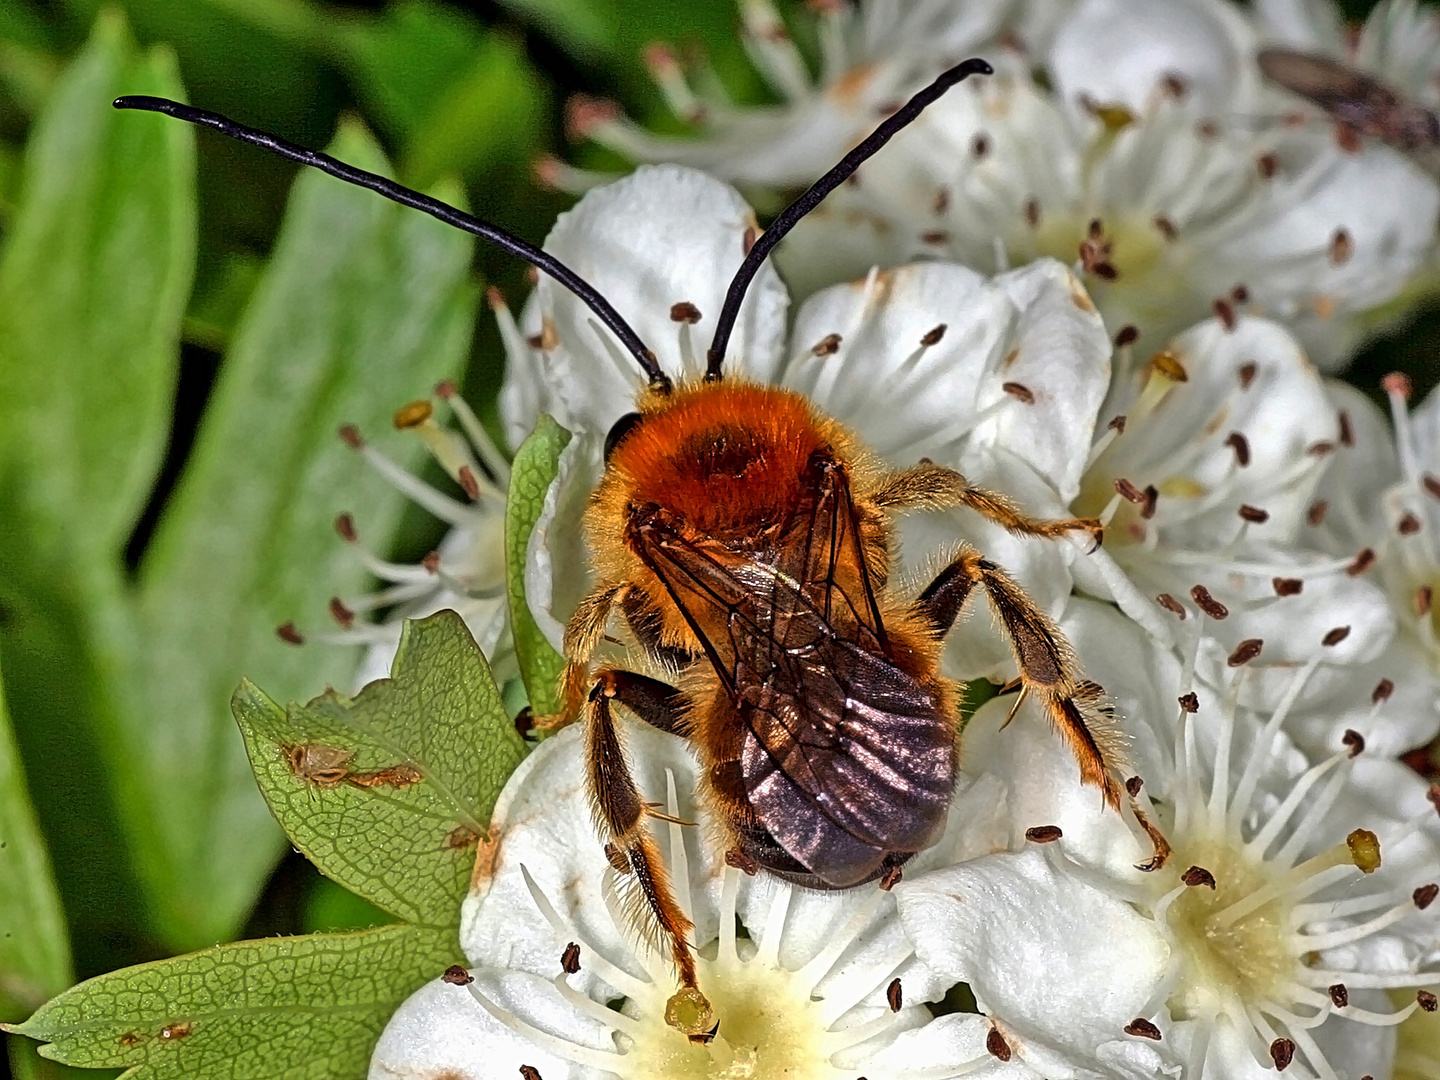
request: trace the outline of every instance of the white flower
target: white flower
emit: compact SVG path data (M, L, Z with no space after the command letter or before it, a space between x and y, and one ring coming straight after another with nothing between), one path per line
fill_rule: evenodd
M1401 376L1385 380L1395 424L1393 430L1373 404L1354 388L1336 382L1327 387L1334 408L1346 418L1329 467L1318 489L1304 540L1319 550L1343 556L1352 552L1350 566L1363 565L1365 577L1385 591L1398 629L1387 649L1355 674L1348 693L1334 703L1336 713L1349 714L1348 726L1358 727L1376 694L1387 699L1386 722L1367 734L1386 754L1398 754L1429 741L1440 729L1440 652L1433 595L1440 584L1440 424L1440 396L1433 394L1411 414L1408 406L1409 382ZM1295 731L1310 747L1333 734L1305 725Z
M1432 904L1440 857L1424 783L1397 763L1353 758L1363 739L1310 767L1281 733L1289 703L1267 716L1240 705L1248 668L1239 667L1218 695L1198 687L1160 714L1158 681L1173 678L1172 692L1190 685L1188 668L1111 610L1079 600L1061 625L1127 709L1147 798L1175 848L1166 867L1147 876L1129 866L1144 850L1114 814L1101 814L1031 708L1023 707L1002 737L997 733L1011 705L1004 697L982 707L967 729L968 764L1006 781L1015 834L1046 842L1024 851L986 856L897 885L902 921L926 964L970 984L978 1003L1022 1042L1055 1056L1049 1076L1242 1077L1281 1067L1293 1076L1388 1075L1396 1023L1436 1001L1426 988L1440 984ZM1379 990L1408 991L1410 1004L1394 1011ZM1291 675L1297 692L1309 669Z
M1091 302L1072 274L1051 261L989 279L950 263L907 266L827 289L800 307L787 341L785 288L768 268L752 284L725 370L730 376L777 383L803 391L817 409L848 425L892 467L908 467L924 457L959 470L974 483L1005 492L1036 517L1067 517L1066 504L1076 494L1098 407L1108 385L1110 344ZM593 191L559 221L545 247L587 277L635 327L669 374L694 379L702 372L705 349L729 279L742 258L753 217L734 189L696 172L675 167L645 167L621 182ZM610 335L568 293L541 285L516 326L501 312L509 363L500 405L512 438L527 430L541 410L580 435L567 449L540 523L527 572L527 595L543 628L558 645L563 622L585 589L586 552L576 523L601 469L600 443L613 422L632 409L643 375ZM1016 538L968 510L913 516L902 524L901 578L919 587L963 537L1011 572L1041 606L1057 613L1072 588L1071 565L1085 558L1083 544ZM1009 647L978 618L960 626L950 638L949 671L959 678L1013 675Z
M458 486L465 501L439 490L396 464L353 427L342 428L342 438L363 460L416 505L450 527L438 546L418 564L399 564L382 558L363 545L355 514L345 512L336 521L337 532L384 587L363 597L331 600L330 612L339 630L301 635L291 623L280 629L286 641L310 640L367 647L355 681L357 687L388 676L403 622L449 608L460 615L502 679L514 665L509 649L509 622L505 583L504 522L510 465L493 444L476 415L448 381L437 386L436 395L449 406L463 434L436 424L432 403L421 399L395 412L395 427L419 437L433 458ZM383 621L369 622L364 616L377 610L385 613Z
M1241 316L1229 324L1215 318L1179 336L1163 351L1139 363L1133 345L1119 349L1116 375L1100 416L1109 425L1092 450L1074 510L1106 522L1105 548L1076 567L1084 590L1116 602L1163 641L1204 639L1196 676L1212 688L1226 685L1240 656L1258 649L1258 674L1246 684L1247 705L1272 708L1286 691L1293 666L1318 665L1290 721L1320 750L1336 750L1347 727L1374 739L1374 751L1391 756L1410 747L1390 718L1426 723L1433 709L1415 710L1400 702L1376 715L1370 698L1381 677L1376 665L1392 670L1396 614L1368 575L1370 537L1339 539L1322 555L1313 536L1317 485L1347 452L1354 425L1329 399L1325 385L1290 335L1277 324Z
M666 1021L675 995L674 974L666 960L637 937L622 878L616 878L590 826L582 731L571 727L538 747L511 778L496 808L489 843L462 913L461 943L471 964L419 990L395 1015L373 1053L371 1080L444 1075L459 1080L489 1080L531 1067L548 1080L614 1075L625 1080L683 1080L687 1077L793 1077L800 1080L976 1075L1034 1076L1018 1061L1005 1066L985 1049L991 1026L979 1015L952 1015L935 1021L921 1002L940 998L947 986L917 961L895 918L893 896L873 887L837 893L804 892L765 876L749 879L718 861L702 830L656 821L680 900L695 920L699 978L720 1026L709 1043L691 1041ZM679 740L636 724L627 736L628 751L643 790L657 796L666 789L669 814L689 813L698 768Z
M570 104L571 133L595 140L634 160L689 165L738 184L782 188L806 186L837 161L900 102L944 69L993 40L1011 24L1042 26L1049 20L1038 12L1022 14L1015 0L881 0L858 7L846 2L814 3L821 56L819 77L813 77L770 0L739 0L744 44L759 73L781 101L780 105L751 109L737 107L727 99L716 80L703 70L692 81L669 48L656 45L646 52L649 69L676 116L699 123L703 137L691 139L657 137L623 116L615 106L581 97ZM570 186L592 180L551 163L553 178ZM1044 10L1059 7L1061 0L1027 6Z
M1440 184L1400 153L1376 144L1355 155L1337 146L1326 125L1291 126L1238 119L1276 115L1284 98L1264 84L1253 59L1262 35L1251 17L1222 0L1083 0L1054 7L1041 52L1024 56L1008 45L984 50L1001 74L957 89L930 109L795 231L776 256L798 297L881 266L938 256L994 273L1046 255L1077 264L1108 325L1137 327L1151 348L1222 306L1284 321L1322 365L1341 366L1363 339L1406 312L1434 251ZM776 113L717 108L716 136L689 141L652 137L612 113L579 130L637 160L694 163L724 178L781 188L810 182L869 130L889 107L935 76L949 47L962 40L975 47L1020 17L991 4L926 3L892 35L865 35L866 49L830 57L821 78L828 88ZM890 6L872 3L853 19L877 21ZM916 26L943 47L928 48L909 30ZM1038 85L1029 74L1039 66L1047 81Z

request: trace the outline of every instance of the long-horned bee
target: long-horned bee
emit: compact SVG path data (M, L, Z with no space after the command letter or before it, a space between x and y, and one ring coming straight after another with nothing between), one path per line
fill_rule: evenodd
M991 67L971 59L949 70L902 106L784 211L750 248L729 286L701 380L675 385L620 313L557 259L486 222L384 179L218 116L162 99L123 97L116 106L164 112L307 164L443 219L519 255L570 289L613 331L647 377L635 411L617 420L607 439L605 472L585 517L598 583L578 607L566 628L565 716L586 724L589 790L608 859L633 885L678 970L675 1025L700 1040L711 1026L688 939L692 928L677 902L646 820L660 813L635 784L617 721L617 703L644 722L688 740L702 763L702 799L725 838L727 862L819 889L844 889L872 881L891 887L910 858L937 840L956 782L959 688L939 671L944 636L978 590L989 600L1012 644L1023 692L1041 704L1078 760L1081 776L1116 810L1122 804L1119 750L1103 721L1099 687L1084 681L1062 633L1002 568L967 546L913 599L895 596L888 584L894 513L965 506L1017 534L1054 539L1078 533L1099 544L1102 530L1095 519L1038 520L948 468L927 461L896 471L875 458L851 433L795 392L726 377L726 348L749 283L782 236L948 87ZM592 663L615 617L660 667L679 673L676 685L636 672ZM1156 850L1151 867L1164 861L1164 838L1149 828Z

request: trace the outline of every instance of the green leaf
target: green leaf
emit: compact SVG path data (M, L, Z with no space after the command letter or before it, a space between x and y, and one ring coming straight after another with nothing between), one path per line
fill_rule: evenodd
M422 125L434 105L473 64L486 39L475 21L451 8L425 0L404 0L391 5L377 18L336 23L332 32L332 49L366 103L387 131L404 138Z
M529 542L544 505L546 493L558 474L560 455L572 438L571 433L542 413L535 428L520 447L514 459L506 511L505 534L507 588L517 660L533 711L540 716L557 714L562 706L556 689L566 662L543 635L532 616L525 593L525 573Z
M179 325L194 269L195 219L193 132L160 116L116 113L109 101L120 92L183 96L171 56L158 50L140 57L119 17L109 12L98 20L90 41L56 86L36 125L26 156L21 198L0 262L0 454L6 465L0 493L0 516L20 521L50 564L71 576L111 575L148 494L167 442L178 353Z
M38 1043L17 1035L9 1035L4 1038L7 1045L11 1075L17 1080L107 1080L120 1074L115 1070L78 1070L41 1057Z
M455 926L480 841L501 788L525 754L524 745L508 716L484 658L458 614L447 610L404 626L391 678L370 683L353 699L332 692L286 712L249 682L242 683L231 702L263 794L294 845L328 876L383 909L410 922L436 926Z
M332 529L337 512L354 511L363 538L382 551L404 505L400 496L337 439L335 430L348 421L371 433L386 431L392 410L460 369L473 327L476 291L469 269L472 241L454 229L322 175L307 172L298 178L273 256L233 335L189 463L141 567L139 617L146 648L138 660L140 693L126 716L125 738L137 761L122 781L141 875L158 905L156 928L174 948L233 936L283 844L260 797L225 706L238 679L248 673L284 699L305 697L327 683L346 685L355 665L355 651L319 644L296 650L275 639L275 625L321 619L331 595L354 595L366 586L368 574ZM330 152L365 168L384 172L384 159L370 137L354 125L344 127ZM383 445L392 458L411 463L421 454L419 442L392 432Z
M27 796L25 780L13 740L3 689L0 683L0 1019L18 1019L71 982L70 957L63 916L43 842Z
M343 1080L364 1078L371 1050L385 1023L407 996L460 957L453 932L396 924L355 933L266 939L219 946L177 958L120 970L86 981L49 1002L14 1032L46 1042L41 1055L65 1064L86 1067L128 1067L127 1080L269 1080Z

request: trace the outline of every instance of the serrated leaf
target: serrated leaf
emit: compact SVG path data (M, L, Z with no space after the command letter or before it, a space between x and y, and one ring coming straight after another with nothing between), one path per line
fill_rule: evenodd
M525 752L483 656L459 616L448 610L405 625L390 679L371 683L352 699L332 692L284 711L249 682L241 684L232 702L260 788L294 845L328 876L379 907L410 922L436 926L454 925L496 797Z
M388 1018L408 995L460 958L454 932L395 924L355 933L267 939L223 945L185 956L124 969L91 979L55 998L14 1031L49 1044L41 1048L42 1057L81 1067L127 1067L126 1080L270 1080L359 1080L365 1076L372 1047Z
M562 706L556 689L566 661L541 633L530 611L525 592L525 573L529 540L543 508L546 493L558 474L560 457L573 436L549 416L541 414L533 431L520 446L513 463L506 511L505 534L507 590L515 648L521 674L533 711L540 716L557 714Z
M193 133L158 116L118 116L108 103L121 91L183 97L172 57L162 50L139 56L119 16L111 12L99 18L89 43L56 85L27 148L20 202L0 258L0 456L5 466L0 511L56 571L72 576L113 575L164 452L176 372L180 321L193 272L195 225Z
M70 957L63 916L45 848L27 796L26 785L11 731L3 687L0 681L0 1019L18 1019L71 982Z
M175 948L233 936L281 847L281 838L255 788L245 753L227 714L229 696L241 675L250 675L284 699L305 697L327 683L346 685L356 659L354 651L319 644L297 650L276 640L274 626L322 618L331 595L355 595L367 585L366 570L332 530L337 513L353 510L365 541L382 549L405 504L400 496L335 437L338 426L351 421L370 434L388 429L391 411L462 367L473 325L476 289L469 273L472 241L454 229L323 175L308 173L298 177L275 251L234 333L190 460L140 569L139 621L146 645L123 739L136 755L136 768L120 778L135 835L135 863L156 901L156 930ZM371 137L354 125L344 127L330 152L365 168L383 172L386 164ZM385 449L402 462L415 461L421 446L395 435Z

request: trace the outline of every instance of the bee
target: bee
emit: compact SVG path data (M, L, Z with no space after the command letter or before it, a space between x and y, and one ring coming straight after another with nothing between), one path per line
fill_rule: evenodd
M689 943L692 926L676 899L646 819L664 817L639 789L628 762L615 707L691 743L701 763L701 798L723 836L727 863L821 890L896 884L907 861L939 838L957 779L960 687L941 674L943 638L977 592L987 597L1012 645L1023 694L1037 700L1077 758L1082 779L1120 811L1122 758L1095 684L1086 682L1062 633L1002 568L968 545L915 598L896 597L888 586L895 514L965 506L1019 535L1055 539L1083 533L1098 545L1103 531L1095 518L1037 519L950 469L927 461L898 471L884 465L847 429L794 392L725 375L728 341L750 282L780 239L866 160L956 82L992 70L983 60L968 60L945 72L901 107L783 212L751 246L727 290L701 380L675 385L631 327L595 289L548 253L452 206L215 114L154 97L122 97L115 105L161 112L200 124L365 187L485 238L551 275L585 302L637 361L647 380L634 411L620 418L606 437L606 469L584 518L598 582L572 615L565 632L564 720L584 722L591 802L609 863L630 880L678 975L670 1022L698 1042L708 1038L711 1018ZM638 645L679 683L594 661L613 617L623 618ZM1155 843L1149 869L1162 865L1168 847L1131 801L1131 808Z
M1408 100L1381 81L1331 57L1272 46L1257 53L1258 66L1269 80L1317 105L1335 121L1343 139L1351 143L1360 135L1373 137L1393 147L1440 165L1440 116L1418 104Z

